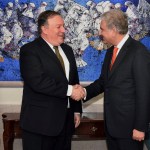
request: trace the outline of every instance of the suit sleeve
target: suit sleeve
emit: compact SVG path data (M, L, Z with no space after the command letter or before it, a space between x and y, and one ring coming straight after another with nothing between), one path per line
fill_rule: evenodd
M70 53L70 57L73 57L69 60L71 60L71 66L73 66L69 69L71 70L70 83L72 85L79 84L79 78L77 68L75 59L72 49L70 49L71 55ZM70 98L70 102L73 107L73 111L76 112L82 113L82 106L81 101L77 101L73 100Z
M85 102L98 95L104 92L104 74L106 73L104 73L106 69L105 66L106 68L106 61L108 52L107 54L106 52L106 54L102 68L100 77L88 86L86 87L85 87L87 94L86 99L83 101Z
M135 59L133 65L133 73L135 82L136 94L136 105L135 109L136 113L135 120L135 129L142 131L146 131L148 128L148 124L150 120L149 121L150 111L150 54L146 49L144 46L138 46L138 50L139 49L135 55Z
M38 47L36 47L30 44L30 45L27 44L21 48L20 55L20 68L21 74L23 78L25 86L27 86L33 90L35 92L46 95L51 96L53 96L61 98L65 98L66 96L68 86L68 82L65 80L61 81L56 81L55 78L50 77L47 73L43 70L42 63L39 56L37 52L38 51Z

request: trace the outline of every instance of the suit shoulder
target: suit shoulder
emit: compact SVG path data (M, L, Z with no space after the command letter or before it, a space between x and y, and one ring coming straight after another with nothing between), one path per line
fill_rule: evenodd
M134 39L132 39L131 45L139 48L147 49L145 45L141 43L141 42Z
M141 42L134 39L132 39L130 43L130 47L135 51L139 52L148 51L148 50L145 45L141 43Z
M64 43L60 45L63 46L61 47L72 50L72 48L68 45Z
M130 43L129 48L130 54L131 54L135 57L133 58L137 58L139 62L139 58L141 60L145 60L146 63L146 59L149 63L150 57L150 53L144 44L141 43L141 42L134 39L132 39L132 41Z
M38 44L37 39L35 39L35 40L26 44L21 47L20 52L26 51L30 51L36 49L37 45L38 46L37 42Z
M61 45L62 49L67 53L74 56L73 49L68 45L64 43L62 44Z

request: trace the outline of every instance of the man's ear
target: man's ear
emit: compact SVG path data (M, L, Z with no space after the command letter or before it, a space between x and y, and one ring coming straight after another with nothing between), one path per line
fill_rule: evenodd
M41 29L44 34L47 34L47 28L49 28L45 25L41 26Z

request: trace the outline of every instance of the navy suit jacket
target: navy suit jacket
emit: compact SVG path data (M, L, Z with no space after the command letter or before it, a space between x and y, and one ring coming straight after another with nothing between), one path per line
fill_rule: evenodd
M67 94L68 84L72 85L80 83L79 82L76 64L72 48L65 44L62 44L61 46L70 64L69 81L68 81L60 63L57 57L53 51L47 43L40 37L32 42L25 45L21 48L20 55L20 68L22 77L24 81L24 85L22 103L20 121L21 119L21 127L26 130L50 136L54 136L58 135L61 131L63 127L65 121L67 109L68 99ZM74 121L74 112L82 112L81 102L74 101L69 98L70 104L70 109L72 113L72 124Z
M150 54L144 46L140 42L136 41L130 37L129 37L121 49L112 68L110 72L110 63L113 51L113 47L107 50L101 74L99 78L93 83L86 88L87 92L87 100L99 94L100 93L104 92L104 115L106 128L109 134L114 137L123 138L131 138L133 129L136 129L142 131L147 131L148 128L150 103Z

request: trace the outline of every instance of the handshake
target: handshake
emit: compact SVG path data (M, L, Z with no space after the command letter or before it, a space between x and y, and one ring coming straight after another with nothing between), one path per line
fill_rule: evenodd
M75 84L77 85L73 85L73 90L72 91L71 98L77 101L84 99L86 96L86 91L81 85Z

